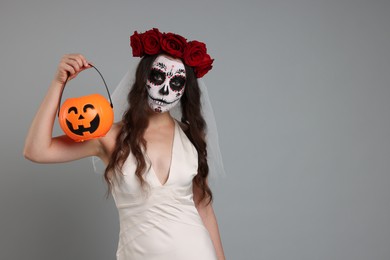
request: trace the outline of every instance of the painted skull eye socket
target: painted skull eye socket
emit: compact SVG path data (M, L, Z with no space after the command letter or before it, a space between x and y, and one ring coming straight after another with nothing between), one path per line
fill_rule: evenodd
M182 90L185 84L186 80L187 79L183 76L174 76L170 81L170 88L174 91L178 91Z
M84 113L87 112L87 109L94 109L94 106L91 104L87 104L83 107L83 111Z
M165 73L155 68L153 68L150 73L149 80L149 81L155 85L161 85L165 80Z
M68 114L71 114L69 113L74 112L76 114L78 114L77 108L75 107L70 107L68 110Z

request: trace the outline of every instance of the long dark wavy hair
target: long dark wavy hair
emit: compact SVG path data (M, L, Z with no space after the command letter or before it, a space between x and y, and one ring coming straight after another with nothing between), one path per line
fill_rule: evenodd
M135 81L127 97L128 102L130 105L128 109L124 114L122 120L122 125L116 140L116 145L105 171L104 177L108 185L107 198L112 190L111 177L117 178L118 173L122 173L122 167L130 152L134 155L137 165L135 173L139 180L142 187L146 185L143 175L146 169L146 163L143 152L146 148L146 141L143 136L148 124L148 118L150 114L150 109L147 100L148 96L146 86L146 82L149 76L153 62L160 55L154 55L150 56L144 56L137 67ZM201 112L201 104L200 100L201 92L196 78L193 69L183 63L186 71L186 85L184 93L180 100L182 112L182 123L186 124L187 126L184 132L195 147L198 153L198 171L193 180L194 188L201 192L197 202L205 200L207 204L211 202L213 198L211 190L206 181L209 171L207 160L207 146L205 140L205 134L206 124Z

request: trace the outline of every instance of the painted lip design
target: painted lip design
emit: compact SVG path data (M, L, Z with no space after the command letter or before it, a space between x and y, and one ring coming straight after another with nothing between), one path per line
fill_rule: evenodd
M153 100L155 104L163 106L171 104L177 101L178 99L175 100L171 102L168 102L162 99L155 98L153 97L149 94L148 93L149 98Z

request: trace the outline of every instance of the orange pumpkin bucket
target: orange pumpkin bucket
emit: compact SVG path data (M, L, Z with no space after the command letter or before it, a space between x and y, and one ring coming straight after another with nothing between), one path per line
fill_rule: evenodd
M58 119L60 126L66 135L75 141L80 142L95 138L103 137L110 129L113 123L114 117L113 107L111 97L106 83L102 75L97 68L90 64L100 75L107 91L110 102L100 94L93 94L85 96L66 99L61 107L61 104L62 95L67 81L66 80L60 96L59 102Z

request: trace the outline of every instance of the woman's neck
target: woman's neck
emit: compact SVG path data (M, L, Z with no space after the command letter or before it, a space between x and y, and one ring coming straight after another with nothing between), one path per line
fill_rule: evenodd
M149 127L156 128L164 126L173 124L174 123L174 119L173 118L170 114L169 112L160 113L152 112L149 116Z

